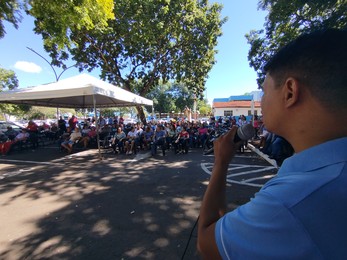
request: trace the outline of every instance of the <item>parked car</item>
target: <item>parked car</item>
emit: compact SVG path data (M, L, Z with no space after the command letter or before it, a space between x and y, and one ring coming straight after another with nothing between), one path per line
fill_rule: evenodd
M198 118L197 122L198 121L201 121L199 122L203 123L206 122L204 123L209 123L209 118Z
M7 127L10 126L11 126L13 130L18 131L19 131L24 127L22 127L19 125L13 122L7 121L0 121L0 131L4 132L7 131Z
M127 118L125 119L124 120L124 125L126 125L130 123L131 124L135 124L139 121L133 118Z

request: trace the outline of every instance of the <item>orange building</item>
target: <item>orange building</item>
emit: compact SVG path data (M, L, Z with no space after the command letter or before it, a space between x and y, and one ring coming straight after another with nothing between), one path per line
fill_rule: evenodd
M224 116L238 116L243 115L248 116L253 115L261 115L261 110L260 101L253 101L253 95L242 95L240 96L231 96L228 98L218 98L213 100L212 107L213 114L215 117Z

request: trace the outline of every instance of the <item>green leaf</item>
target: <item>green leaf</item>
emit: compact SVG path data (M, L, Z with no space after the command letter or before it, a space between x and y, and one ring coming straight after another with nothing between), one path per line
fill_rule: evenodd
M283 46L293 40L301 34L311 32L318 29L331 28L347 28L347 15L346 17L347 4L347 0L310 0L306 1L298 0L289 1L283 0L260 0L258 3L260 9L270 12L267 17L264 30L252 31L245 36L250 45L250 49L248 55L250 66L254 68L258 75L258 84L260 88L264 79L264 75L262 71L263 66L270 58L277 51Z

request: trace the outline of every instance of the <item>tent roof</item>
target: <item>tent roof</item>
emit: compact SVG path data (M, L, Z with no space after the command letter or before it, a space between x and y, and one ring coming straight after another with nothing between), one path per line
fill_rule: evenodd
M23 104L38 106L69 108L89 108L94 107L93 96L95 96L95 102L97 107L119 107L139 105L153 105L153 101L142 97L106 82L103 81L86 74L81 74L54 83L46 84L28 88L9 91L0 92L0 103Z

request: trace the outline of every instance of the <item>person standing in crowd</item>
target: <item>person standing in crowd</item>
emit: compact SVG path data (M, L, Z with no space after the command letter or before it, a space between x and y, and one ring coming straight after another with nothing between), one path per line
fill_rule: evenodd
M74 129L75 129L78 122L77 116L76 118L75 115L72 115L72 116L68 121L69 126L72 132Z
M237 125L240 127L246 124L247 124L247 120L245 116L244 115L240 115L239 119L238 120Z
M255 133L254 138L257 139L258 139L258 133L260 126L260 121L257 115L254 115L253 118L253 126L255 130Z
M34 121L30 120L26 128L28 132L29 136L29 139L32 145L32 148L34 148L38 147L38 138L39 128L37 124Z
M203 147L204 144L207 138L208 134L208 128L206 123L204 122L198 129L198 140L199 146Z
M276 53L263 69L266 75L263 87L264 93L261 104L264 124L268 130L286 139L295 150L295 154L284 161L276 176L264 185L251 201L226 214L226 177L230 162L235 153L237 145L233 141L237 130L234 126L229 132L217 139L214 143L215 160L210 181L202 202L198 227L198 248L204 259L345 259L347 255L346 237L347 229L347 117L336 118L337 114L345 115L347 111L347 30L329 29L302 35Z
M60 116L58 121L59 135L61 135L65 133L67 131L66 122L62 117L63 116Z
M7 130L3 133L5 133L5 135L7 135L10 140L14 140L18 133L17 131L12 128L12 126L7 126Z
M124 124L124 119L122 115L121 115L119 119L119 124L121 124L119 125Z
M0 130L0 143L1 143L5 142L9 139L7 135L5 134Z

